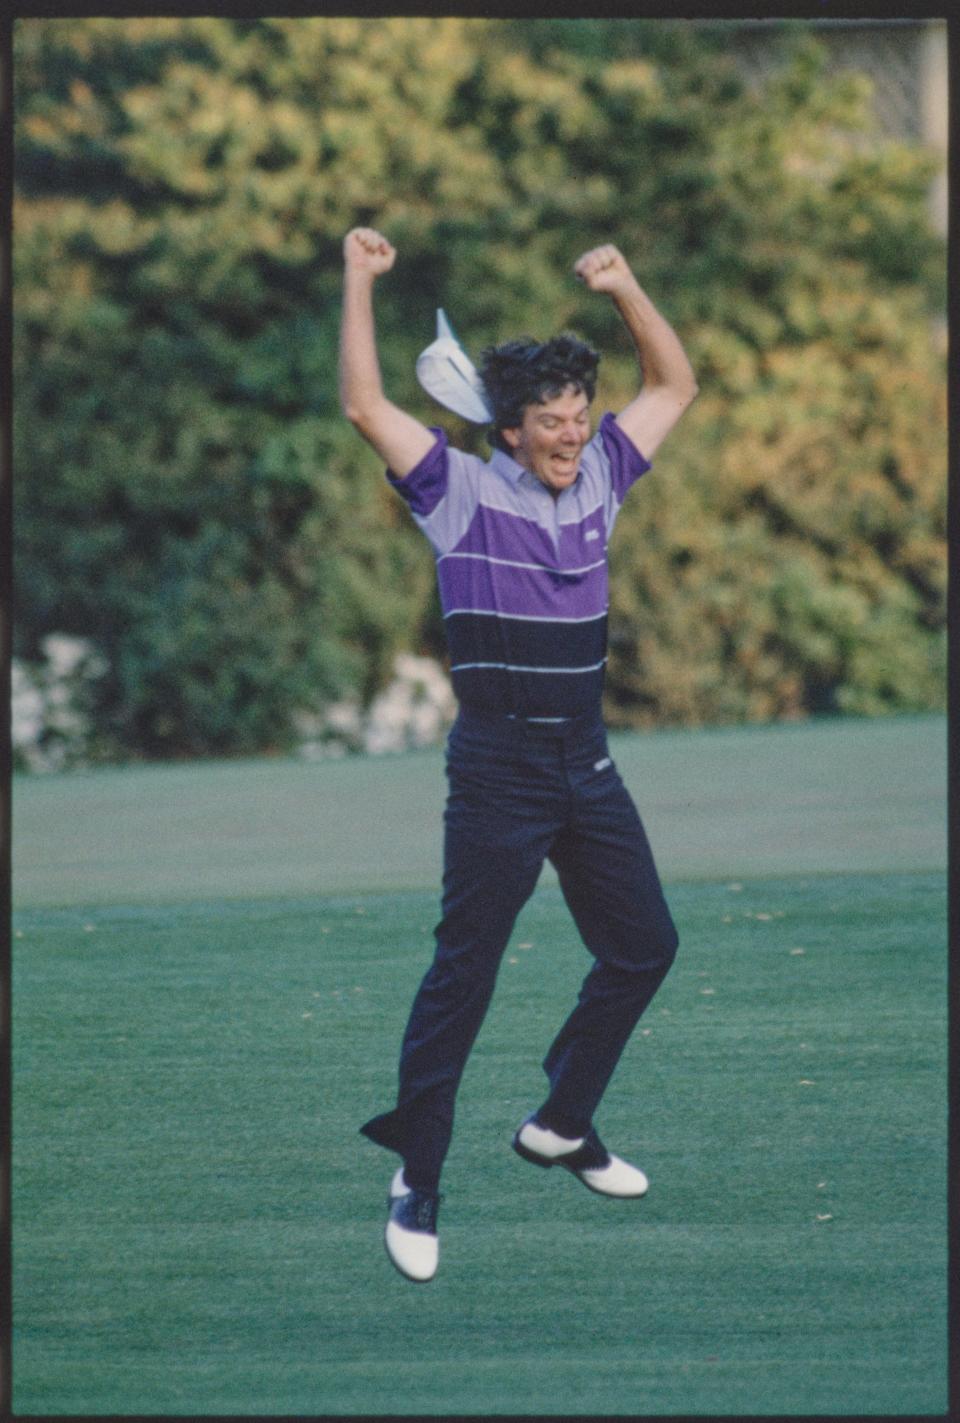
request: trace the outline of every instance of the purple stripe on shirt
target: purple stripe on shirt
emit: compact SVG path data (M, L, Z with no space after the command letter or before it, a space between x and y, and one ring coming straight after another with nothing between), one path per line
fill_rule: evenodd
M604 510L599 506L581 521L559 527L559 548L555 547L550 533L535 520L480 503L464 535L455 546L455 552L489 553L499 558L522 562L534 562L550 568L578 567L595 561L603 552ZM595 531L593 539L585 538L586 531Z
M591 617L603 613L607 605L607 565L602 555L597 566L580 575L562 574L541 568L523 568L493 562L483 557L448 555L438 560L437 569L441 601L445 614L455 610L498 612L506 616L527 616L553 619Z

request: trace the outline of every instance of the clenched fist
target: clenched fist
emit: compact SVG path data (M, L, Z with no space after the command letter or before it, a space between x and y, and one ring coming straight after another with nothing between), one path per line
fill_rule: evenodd
M389 271L395 263L396 250L379 232L370 228L359 227L351 230L344 239L344 259L347 266L355 270L368 272L373 276L379 276Z
M636 280L628 264L618 248L609 243L590 250L580 257L574 265L574 273L592 291L613 294L633 286Z

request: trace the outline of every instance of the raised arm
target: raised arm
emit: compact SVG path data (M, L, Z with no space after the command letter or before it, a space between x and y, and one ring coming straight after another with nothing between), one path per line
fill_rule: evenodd
M376 343L373 308L373 286L378 277L392 268L397 254L389 242L372 228L353 228L344 239L344 281L340 351L340 398L344 414L396 475L401 478L410 473L432 447L436 439L427 427L387 399L383 391Z
M690 363L676 334L643 290L621 252L613 245L603 245L584 254L574 265L575 274L591 289L611 296L633 339L637 350L643 382L639 395L616 416L617 422L648 461L698 393L698 386Z

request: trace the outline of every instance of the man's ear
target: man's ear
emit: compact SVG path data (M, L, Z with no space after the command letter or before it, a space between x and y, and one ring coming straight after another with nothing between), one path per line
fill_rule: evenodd
M512 428L501 428L500 433L511 449L516 449L519 445L521 441L521 427L516 427Z

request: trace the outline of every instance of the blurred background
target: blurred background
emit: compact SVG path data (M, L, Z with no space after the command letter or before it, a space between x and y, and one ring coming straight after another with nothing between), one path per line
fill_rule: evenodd
M343 234L356 223L380 226L400 250L395 270L377 286L381 357L388 394L429 424L440 417L415 381L414 364L442 304L471 355L493 341L572 328L604 352L596 410L617 409L636 393L636 361L613 307L572 280L572 261L601 240L617 243L688 349L702 393L622 512L613 544L607 718L618 729L942 710L945 696L945 233L946 57L944 21L724 21L153 17L117 19L21 19L15 24L14 377L15 524L14 731L16 765L37 770L108 762L404 748L438 741L452 713L432 556L370 452L339 413L336 369ZM455 443L486 456L485 432L442 415Z

